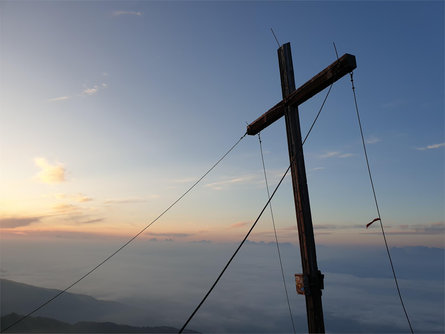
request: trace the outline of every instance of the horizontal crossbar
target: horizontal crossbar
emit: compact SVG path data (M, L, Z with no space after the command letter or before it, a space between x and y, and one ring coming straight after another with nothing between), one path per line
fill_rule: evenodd
M289 94L287 98L281 101L274 106L257 119L247 126L247 134L254 135L273 123L284 115L286 106L297 106L303 103L356 68L356 59L354 55L345 54L326 68L304 84L290 94Z

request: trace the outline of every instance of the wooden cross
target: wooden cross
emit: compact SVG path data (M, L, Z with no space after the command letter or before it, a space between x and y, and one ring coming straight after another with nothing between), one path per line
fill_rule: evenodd
M286 43L278 49L279 64L283 99L256 120L247 126L247 132L250 136L256 134L283 116L285 116L289 155L298 229L303 276L307 315L309 333L325 333L321 296L323 287L323 276L318 269L315 244L307 183L298 110L298 106L356 68L356 61L355 56L348 54L344 55L300 87L295 90L295 84L291 52L290 43Z

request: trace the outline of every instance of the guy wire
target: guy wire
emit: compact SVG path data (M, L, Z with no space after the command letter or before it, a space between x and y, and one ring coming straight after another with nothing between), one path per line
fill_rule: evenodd
M284 272L282 261L281 254L276 228L273 211L272 204L273 203L269 202L269 206L273 225L274 233L279 261L284 288L288 307L290 317L294 334L296 333L296 331L289 299ZM262 163L264 175L266 188L268 199L270 199L270 194L265 164L264 158L261 138L258 132L258 136L260 148Z
M361 136L362 144L364 152L368 173L370 181L375 204L385 245L388 257L390 264L399 298L410 329L411 333L414 334L414 332L406 309L403 300L395 270L391 256L384 229L382 221L378 203L375 189L372 175L371 171L368 157L366 147L362 126L359 112L355 90L353 75L353 72L351 72L350 77L355 106L356 113Z

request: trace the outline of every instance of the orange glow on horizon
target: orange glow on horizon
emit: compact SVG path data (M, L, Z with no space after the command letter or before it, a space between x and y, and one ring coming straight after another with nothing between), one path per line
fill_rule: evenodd
M74 226L58 226L53 228L47 227L34 227L4 228L0 229L0 238L4 239L9 238L54 239L67 238L72 239L123 240L130 239L142 230L130 228L91 227L87 229L80 230ZM241 242L247 232L248 228L240 229L236 231L227 231L227 229L215 228L214 229L191 232L154 229L143 232L137 239L148 240L152 239L161 240L168 240L178 242L193 242L206 241L218 243L236 243ZM315 233L316 243L320 245L345 246L376 246L383 245L383 237L376 232L359 231L353 230L333 233L327 232ZM419 246L445 248L444 238L438 234L425 235L420 239L412 234L386 234L390 247ZM253 231L247 240L255 242L276 242L273 230ZM296 232L280 233L278 239L280 243L298 244L298 236Z

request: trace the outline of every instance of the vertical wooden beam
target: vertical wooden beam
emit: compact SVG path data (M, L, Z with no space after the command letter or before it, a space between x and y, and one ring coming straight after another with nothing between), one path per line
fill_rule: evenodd
M297 221L300 246L301 259L305 284L304 285L309 333L325 333L321 295L321 290L323 287L323 277L318 269L316 255L315 243L313 229L304 160L298 109L296 106L287 106L285 112L285 118L288 144L289 156L291 163L291 170ZM286 43L278 49L278 55L283 99L289 96L295 89L295 84L291 52L290 44Z

